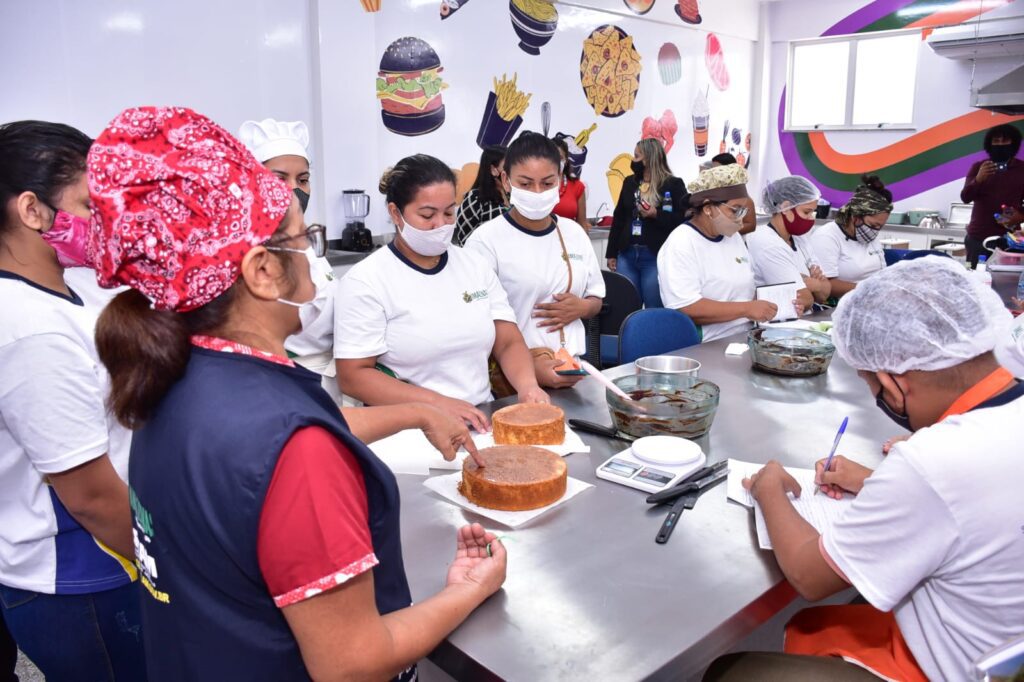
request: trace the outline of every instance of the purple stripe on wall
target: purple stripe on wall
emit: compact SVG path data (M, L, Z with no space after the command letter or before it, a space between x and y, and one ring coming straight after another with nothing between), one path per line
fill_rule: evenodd
M909 5L913 4L915 0L876 0L846 17L824 32L822 36L853 34L865 27Z

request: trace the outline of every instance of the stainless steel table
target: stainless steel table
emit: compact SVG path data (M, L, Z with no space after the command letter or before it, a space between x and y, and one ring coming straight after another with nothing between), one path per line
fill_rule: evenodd
M626 444L583 434L593 451L567 457L569 475L595 485L566 504L515 531L502 531L509 554L508 578L503 590L486 602L430 656L433 661L457 679L561 680L570 679L680 679L695 674L792 601L796 594L783 578L771 553L757 550L752 512L726 500L724 483L706 494L692 511L686 511L669 543L660 546L653 541L668 509L650 509L642 492L596 478L595 468ZM725 339L679 352L702 362L701 376L721 386L721 404L710 434L699 441L712 462L731 457L763 462L775 457L786 464L807 467L826 454L844 415L851 421L840 451L874 467L880 459L880 443L902 431L880 413L862 380L837 357L826 375L807 379L783 378L752 371L749 356L726 357ZM441 588L454 546L454 528L480 518L439 498L422 485L423 477L401 475L403 548L414 599L421 600ZM610 424L604 392L596 380L586 379L574 389L553 393L553 399L569 416ZM630 372L631 366L607 371L611 377Z

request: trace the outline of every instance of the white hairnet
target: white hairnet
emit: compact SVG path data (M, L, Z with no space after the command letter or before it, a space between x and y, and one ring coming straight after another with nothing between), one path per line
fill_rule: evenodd
M833 316L833 337L837 350L847 363L859 370L882 371L899 374L914 370L931 371L948 368L994 350L1009 333L1011 315L995 292L982 284L956 260L938 256L929 256L893 265L861 282L841 300Z
M765 211L771 215L778 214L805 203L816 202L821 196L819 189L806 178L799 176L787 176L768 183L762 194L762 204Z

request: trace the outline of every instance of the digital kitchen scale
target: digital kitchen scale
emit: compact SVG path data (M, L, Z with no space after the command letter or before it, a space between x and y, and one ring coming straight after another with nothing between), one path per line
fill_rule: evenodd
M672 486L704 465L706 457L700 446L692 441L672 436L651 436L638 439L628 448L608 459L596 469L596 475L600 478L648 492L658 492Z

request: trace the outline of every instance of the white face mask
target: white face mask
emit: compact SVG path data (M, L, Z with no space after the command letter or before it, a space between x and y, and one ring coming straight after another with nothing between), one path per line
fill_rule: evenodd
M267 246L268 250L273 250L294 253L299 253L305 256L309 268L310 278L316 288L313 299L306 302L296 302L281 298L275 300L280 303L295 307L300 309L300 322L303 317L303 309L308 308L307 319L312 320L316 313L315 304L318 298L322 298L321 290L321 283L317 280L323 280L325 276L319 263L320 259L316 258L314 250L310 246L303 250L274 246ZM333 281L333 271L331 271L327 281Z
M424 257L431 257L440 256L448 250L451 244L456 224L446 224L433 229L425 230L416 228L407 222L403 217L404 226L399 230L402 238L412 251Z
M559 200L559 187L555 186L543 192L538 193L514 187L510 190L510 199L511 203L521 215L530 220L540 220L550 216L553 209Z

